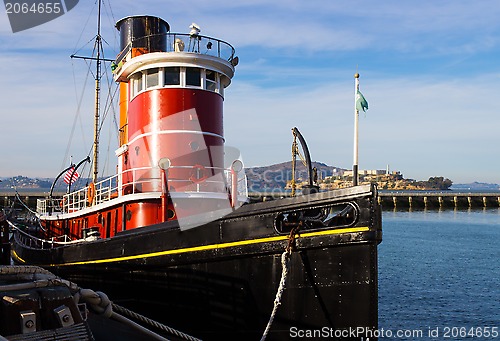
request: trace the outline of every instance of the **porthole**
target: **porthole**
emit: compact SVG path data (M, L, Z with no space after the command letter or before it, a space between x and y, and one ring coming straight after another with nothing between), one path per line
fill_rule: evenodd
M198 151L200 149L200 145L197 141L193 141L189 143L190 147L192 151Z

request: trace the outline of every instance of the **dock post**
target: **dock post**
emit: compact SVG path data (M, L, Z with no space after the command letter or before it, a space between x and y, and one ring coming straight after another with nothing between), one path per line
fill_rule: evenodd
M3 206L5 207L9 207L11 205L11 201L8 195L5 195L4 198L4 202Z

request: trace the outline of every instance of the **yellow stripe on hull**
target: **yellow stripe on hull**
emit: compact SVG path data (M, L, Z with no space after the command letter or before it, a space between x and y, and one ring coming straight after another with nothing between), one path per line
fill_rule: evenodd
M73 262L57 264L51 264L48 266L65 266L74 265L97 264L126 261L137 259L158 257L161 256L179 254L202 251L221 249L241 246L259 244L269 242L283 241L288 239L288 235L282 235L270 237L246 240L218 244L214 244L162 251L136 255L112 258L95 260ZM302 233L296 235L296 239L305 238L318 236L335 235L346 233L352 233L365 232L369 231L369 227L356 227L352 228L349 228ZM13 249L12 253L15 258L22 263L26 263Z

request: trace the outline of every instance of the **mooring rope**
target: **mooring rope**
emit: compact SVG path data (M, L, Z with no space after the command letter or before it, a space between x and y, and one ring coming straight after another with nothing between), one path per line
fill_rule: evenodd
M288 270L289 258L291 254L291 250L287 250L282 253L281 258L282 270L282 274L278 289L276 295L274 302L274 306L267 325L265 330L261 338L261 341L265 341L269 332L273 322L279 306L281 303L281 299L285 286Z
M292 252L295 248L295 243L296 235L304 223L301 220L298 225L292 229L289 236L287 245L284 252L282 253L281 258L282 272L280 281L274 302L274 306L265 330L261 338L261 341L265 341L271 328L279 306L281 304L281 300L285 287L287 277L289 270L289 265L290 259Z
M24 203L19 194L16 187L16 190L15 194L16 198L25 209L32 214L36 216L36 212L32 210Z
M128 309L113 303L113 310L118 312L123 315L126 315L130 317L152 326L158 329L166 332L170 334L189 341L202 341L199 339L179 331L171 327L165 325L132 311Z

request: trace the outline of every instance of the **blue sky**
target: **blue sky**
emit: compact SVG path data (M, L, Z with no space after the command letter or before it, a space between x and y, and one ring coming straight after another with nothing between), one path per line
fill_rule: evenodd
M354 72L360 72L360 89L370 104L368 112L360 115L359 169L383 169L400 170L406 178L425 180L432 176L444 176L456 183L477 181L500 183L500 113L496 102L500 94L500 3L496 0L343 1L253 0L234 1L218 0L196 2L159 0L142 1L122 0L105 0L103 34L107 42L107 57L112 58L118 53L117 32L113 27L114 21L129 15L145 14L156 15L168 21L173 32L188 32L192 21L201 27L201 34L225 40L234 46L240 61L231 85L226 91L225 108L225 129L226 143L241 150L246 166L261 166L289 160L292 139L291 128L297 126L307 140L313 160L344 168L352 168L353 135ZM2 161L0 165L0 177L20 175L44 177L53 177L68 164L69 154L79 161L86 156L91 147L93 94L90 81L81 100L80 115L76 115L85 78L85 61L69 59L70 55L81 48L79 54L85 54L95 33L95 2L81 0L75 8L63 16L43 25L13 34L4 10L0 15L0 81ZM110 152L111 157L100 164L108 174L114 172L115 125L110 119L103 127L102 156Z

